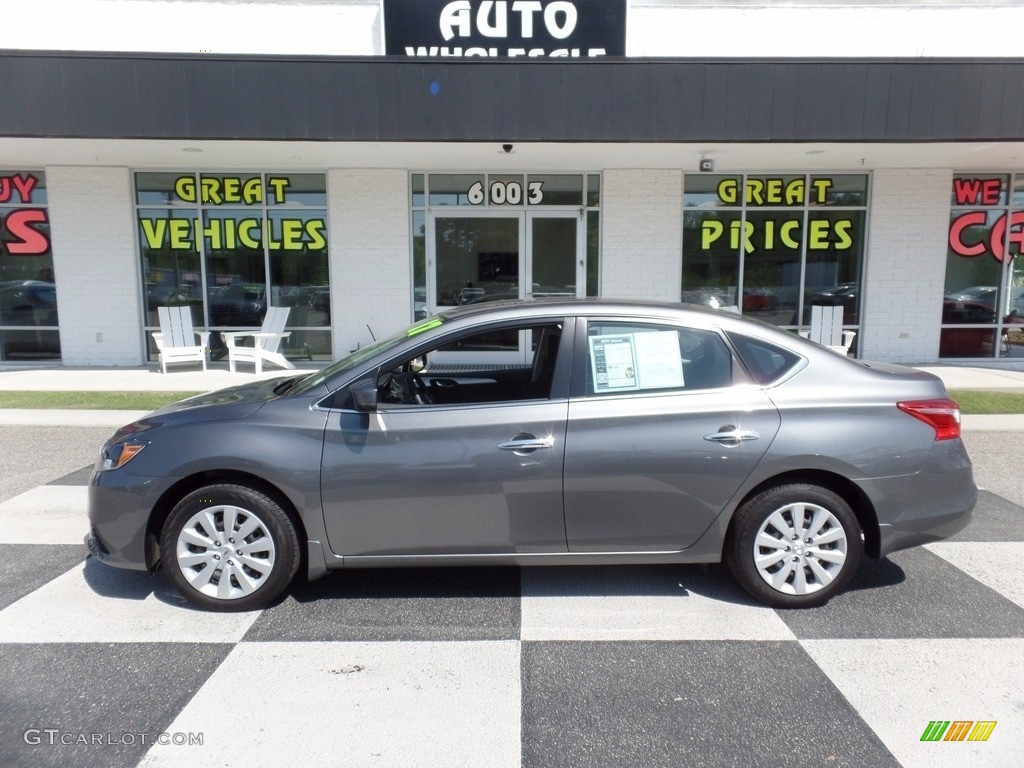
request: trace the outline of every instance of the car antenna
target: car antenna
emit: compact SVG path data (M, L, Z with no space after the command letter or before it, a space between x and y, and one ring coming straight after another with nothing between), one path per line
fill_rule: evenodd
M376 338L369 324L365 324L370 334L371 338L375 343L376 339Z

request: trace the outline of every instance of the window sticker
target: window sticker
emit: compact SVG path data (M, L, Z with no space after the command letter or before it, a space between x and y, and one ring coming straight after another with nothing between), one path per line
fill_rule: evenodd
M639 386L636 374L636 363L633 334L595 336L589 338L590 351L594 388L595 393L638 390Z
M634 338L638 363L640 386L644 389L684 387L683 361L680 354L679 337L677 331L655 331L635 334Z
M649 332L594 336L589 338L591 364L595 393L635 391L642 389L657 389L685 386L677 334L674 330Z

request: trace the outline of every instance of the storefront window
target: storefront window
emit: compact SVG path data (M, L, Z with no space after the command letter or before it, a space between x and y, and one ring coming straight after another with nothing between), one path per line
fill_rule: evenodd
M856 329L860 318L860 284L863 267L869 178L864 174L804 175L733 175L699 174L684 177L682 302L718 307L735 306L743 312L785 328L801 329L809 326L812 305L844 306L844 326Z
M288 338L283 341L282 351L292 359L323 360L331 359L331 311L326 224L326 178L319 174L219 174L137 173L136 180L142 280L146 296L146 331L158 329L157 306L190 305L195 325L213 330L259 329L268 306L289 307ZM210 336L214 360L226 352L219 334ZM156 357L150 336L150 358Z
M1024 175L994 174L972 175L955 175L951 192L951 207L940 339L940 358L963 358L1024 357L1024 260L1020 259L1021 243L1024 238Z
M21 171L0 171L0 361L60 359L60 347L56 285L49 224L45 176L43 172Z

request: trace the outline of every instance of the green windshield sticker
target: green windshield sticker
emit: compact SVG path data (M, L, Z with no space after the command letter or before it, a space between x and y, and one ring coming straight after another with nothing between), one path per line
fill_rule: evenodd
M413 326L406 331L406 337L410 338L432 329L440 326L443 322L440 317L435 317Z

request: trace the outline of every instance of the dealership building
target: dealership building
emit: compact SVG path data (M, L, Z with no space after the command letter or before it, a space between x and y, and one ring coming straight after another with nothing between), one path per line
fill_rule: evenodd
M187 305L197 329L210 330L213 359L224 356L218 332L259 327L267 306L289 306L285 354L299 361L326 362L448 306L515 297L598 296L725 306L795 332L807 328L813 304L843 306L843 326L856 332L851 355L905 363L1024 364L1024 179L1024 59L1017 58L1014 30L1024 28L1024 9L1015 2L732 2L665 0L342 0L165 1L39 0L5 12L6 49L0 56L0 365L135 366L154 362L159 306Z

